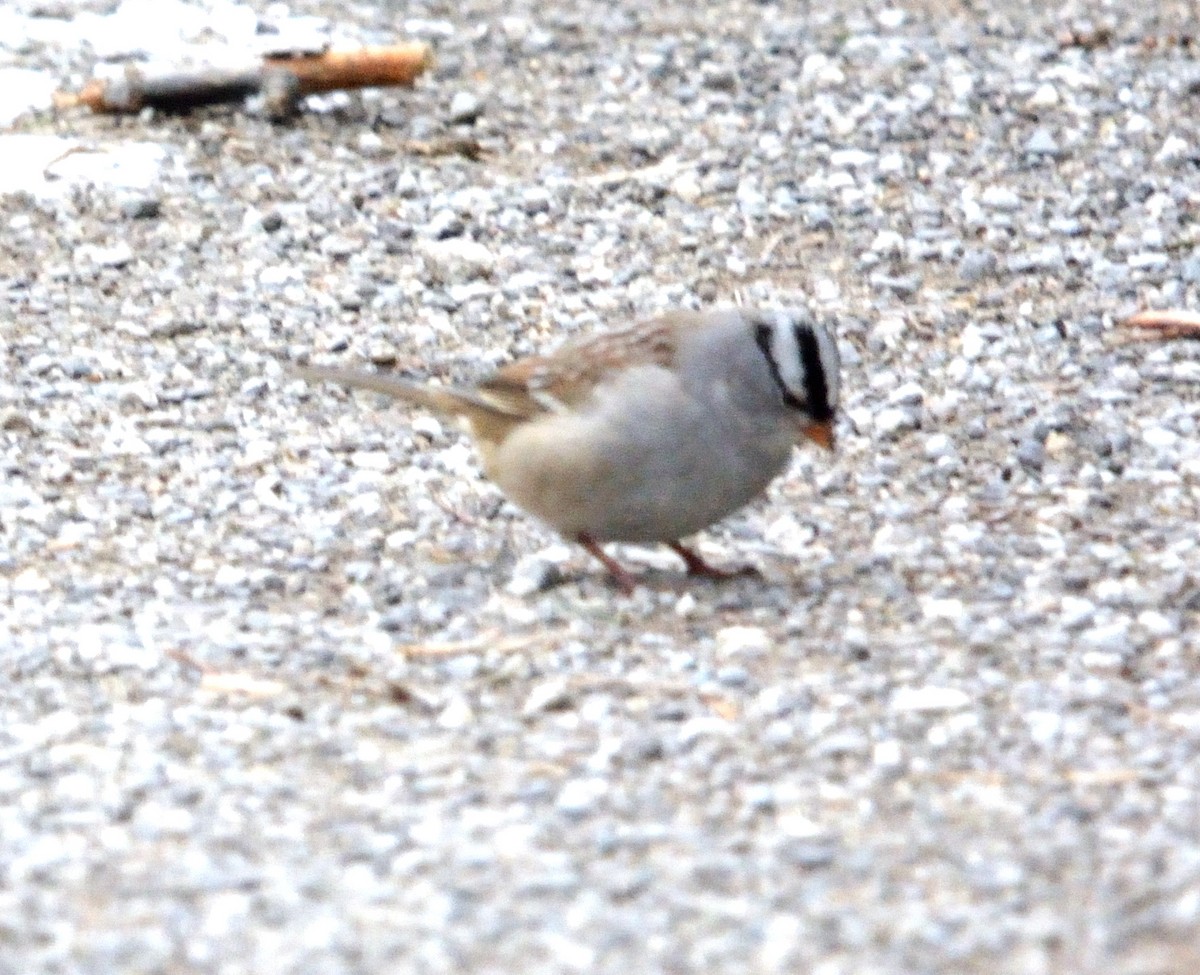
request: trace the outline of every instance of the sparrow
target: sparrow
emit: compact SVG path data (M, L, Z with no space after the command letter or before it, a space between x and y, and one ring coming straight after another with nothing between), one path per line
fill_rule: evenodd
M680 542L753 501L788 464L794 446L806 440L833 450L840 367L835 335L805 309L761 310L738 307L672 312L618 329L570 340L551 353L514 361L470 387L447 387L382 374L332 367L297 364L291 371L307 380L369 390L464 420L477 445L484 471L510 500L598 558L624 593L632 592L636 579L600 547L603 542L665 543L683 559L689 574L721 577L733 574L714 567Z

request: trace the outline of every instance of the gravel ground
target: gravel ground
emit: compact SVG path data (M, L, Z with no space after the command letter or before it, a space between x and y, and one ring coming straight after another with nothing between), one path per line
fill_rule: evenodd
M645 5L634 0L270 5L19 0L0 10L0 222L0 696L0 972L311 972L1096 973L1175 975L1200 969L1200 456L1197 345L1126 343L1114 322L1139 307L1200 306L1200 67L1192 2L1105 3L963 2ZM700 549L719 563L753 562L762 578L690 585L669 553L624 549L646 582L625 599L590 560L502 502L457 429L383 401L288 380L279 361L306 355L461 381L569 335L668 307L733 301L810 303L837 324L847 367L839 453L802 452L763 502L705 534ZM273 125L258 108L118 119L41 109L53 87L85 81L98 61L190 40L245 40L258 19L308 28L327 15L347 42L419 36L437 47L438 67L414 89L319 97L290 125ZM478 139L484 158L420 154L445 136Z

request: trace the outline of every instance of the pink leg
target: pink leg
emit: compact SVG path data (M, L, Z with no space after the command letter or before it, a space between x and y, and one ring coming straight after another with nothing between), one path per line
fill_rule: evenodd
M604 565L618 588L626 595L631 595L634 591L636 583L635 578L615 560L605 553L598 543L590 535L582 534L577 537L576 541L588 552Z
M665 543L685 561L688 575L706 577L716 579L727 579L750 574L755 574L755 570L749 566L734 570L726 570L715 567L706 562L699 554L683 545L677 541Z

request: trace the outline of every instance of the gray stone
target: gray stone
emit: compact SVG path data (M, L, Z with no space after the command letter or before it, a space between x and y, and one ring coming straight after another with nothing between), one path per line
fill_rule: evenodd
M958 266L958 274L965 281L974 282L995 274L998 268L998 260L993 250L971 249L965 252Z
M1036 128L1025 143L1025 150L1028 155L1057 157L1062 153L1058 142L1050 130L1044 127Z

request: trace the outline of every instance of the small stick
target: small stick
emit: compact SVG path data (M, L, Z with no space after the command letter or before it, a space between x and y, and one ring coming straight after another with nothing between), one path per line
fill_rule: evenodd
M202 675L207 675L215 672L213 668L199 661L182 649L170 649L165 651L165 655L171 659L184 666L192 669Z
M431 157L457 155L472 161L478 161L484 157L486 150L477 140L464 137L449 136L426 140L410 140L403 144L409 152L416 156Z
M1156 331L1157 335L1146 337L1168 339L1181 338L1200 339L1200 312L1182 309L1168 309L1143 311L1124 320L1121 324L1126 327Z
M408 657L435 658L486 652L503 654L523 650L534 650L550 644L561 637L561 631L552 631L540 634L516 635L504 638L499 630L492 630L470 639L440 643L398 644L394 650Z
M233 68L205 66L189 71L174 71L158 74L151 74L134 65L126 65L121 75L113 78L91 80L78 92L58 92L54 99L55 107L62 109L82 105L96 112L115 113L136 113L146 106L174 112L185 111L201 106L239 100L259 91L263 83L261 67Z
M298 78L300 95L352 88L409 85L431 64L431 49L421 42L343 50L329 50L316 54L269 56L264 61L265 67L284 70Z
M433 62L430 48L421 42L299 54L271 55L245 66L228 67L205 65L193 69L160 71L128 64L117 78L92 80L77 92L59 92L54 99L57 109L82 106L104 113L135 113L146 107L172 112L184 112L202 106L236 101L260 92L267 98L269 112L276 117L291 115L299 98L312 93L377 86L409 85Z

